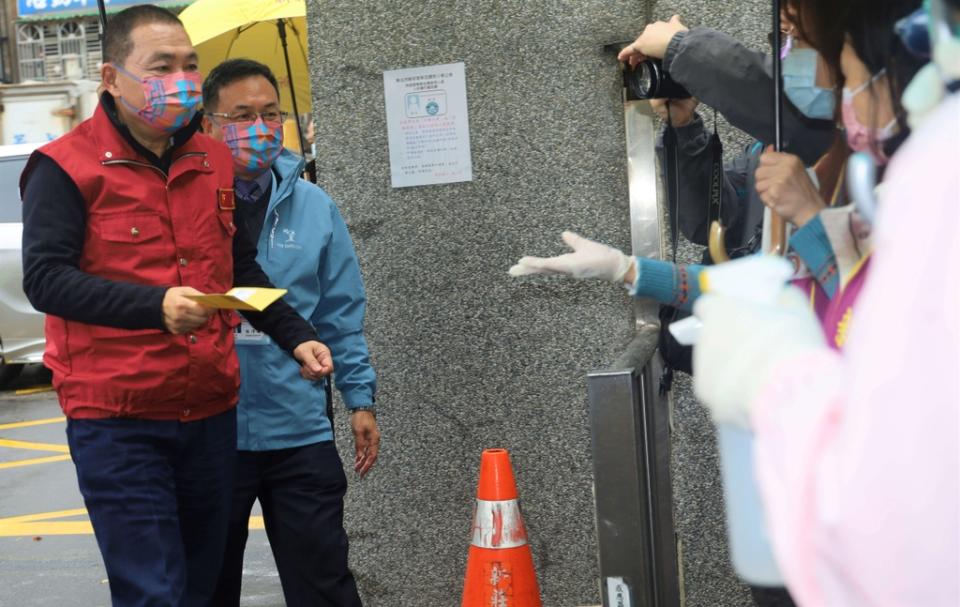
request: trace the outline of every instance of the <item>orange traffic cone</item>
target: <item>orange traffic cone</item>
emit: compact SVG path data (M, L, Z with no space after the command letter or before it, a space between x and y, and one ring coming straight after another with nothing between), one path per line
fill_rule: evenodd
M541 607L540 594L527 537L518 502L518 496L508 452L502 449L487 449L482 454L471 545L469 552L461 607Z

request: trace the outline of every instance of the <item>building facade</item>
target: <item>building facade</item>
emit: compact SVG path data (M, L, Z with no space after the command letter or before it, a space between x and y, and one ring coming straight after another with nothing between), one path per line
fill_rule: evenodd
M0 40L0 60L3 66L2 81L6 83L45 82L86 79L98 80L102 58L100 44L100 29L97 0L3 0L3 36ZM135 4L141 4L143 0L105 0L108 15ZM177 11L190 4L190 0L165 0L152 3Z

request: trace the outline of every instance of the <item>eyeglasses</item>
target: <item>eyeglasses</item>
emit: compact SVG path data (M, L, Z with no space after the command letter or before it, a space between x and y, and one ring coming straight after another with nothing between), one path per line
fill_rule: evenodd
M255 122L258 117L264 122L281 123L285 122L289 116L289 113L276 110L269 110L264 112L257 112L249 111L232 114L216 112L206 112L207 116L219 118L228 123Z

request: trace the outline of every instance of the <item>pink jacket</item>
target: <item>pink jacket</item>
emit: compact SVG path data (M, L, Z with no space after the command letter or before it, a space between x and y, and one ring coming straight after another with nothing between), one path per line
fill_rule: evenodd
M825 349L780 363L751 409L756 436L756 471L776 556L794 598L804 607L955 607L960 604L960 512L958 489L960 478L960 300L960 164L960 95L955 94L915 133L892 161L884 186L870 272L859 301L844 352Z

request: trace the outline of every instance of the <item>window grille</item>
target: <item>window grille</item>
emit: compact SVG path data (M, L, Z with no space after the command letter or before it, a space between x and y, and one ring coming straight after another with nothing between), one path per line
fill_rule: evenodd
M20 74L20 80L46 80L45 62L44 31L41 25L35 24L19 24L17 28L17 39Z
M78 79L84 77L86 69L86 60L85 29L83 24L75 21L68 21L60 24L58 30L58 47L61 66L60 72L65 79Z

